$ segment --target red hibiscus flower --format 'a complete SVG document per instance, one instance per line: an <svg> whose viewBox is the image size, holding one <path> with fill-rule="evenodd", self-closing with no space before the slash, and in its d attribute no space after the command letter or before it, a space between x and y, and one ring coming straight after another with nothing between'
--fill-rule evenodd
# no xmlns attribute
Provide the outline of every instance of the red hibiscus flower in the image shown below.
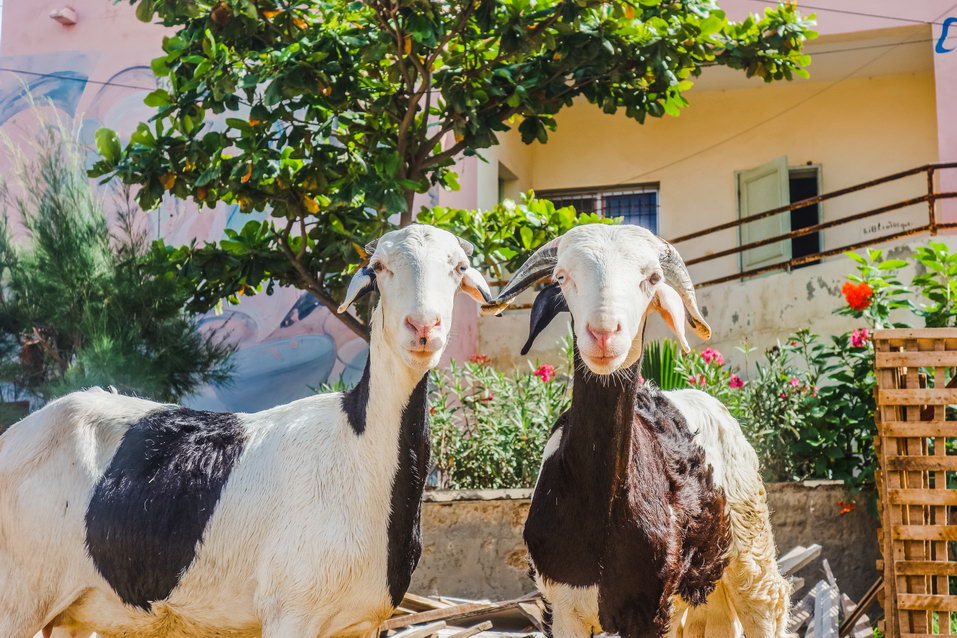
<svg viewBox="0 0 957 638"><path fill-rule="evenodd" d="M849 281L844 284L841 289L849 306L855 310L862 311L868 307L871 303L873 293L873 289L866 282L854 283Z"/></svg>

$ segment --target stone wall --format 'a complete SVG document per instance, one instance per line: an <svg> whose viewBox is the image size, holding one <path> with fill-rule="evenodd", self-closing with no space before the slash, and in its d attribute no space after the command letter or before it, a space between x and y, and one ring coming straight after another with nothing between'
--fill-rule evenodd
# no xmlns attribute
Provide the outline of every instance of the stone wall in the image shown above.
<svg viewBox="0 0 957 638"><path fill-rule="evenodd" d="M430 492L423 507L423 555L409 590L416 593L469 598L505 599L518 596L533 590L534 586L527 574L528 567L521 533L529 505L529 490L498 490L492 491ZM875 564L879 554L876 538L877 522L868 511L866 494L852 496L837 482L817 482L771 484L767 487L779 552L797 545L820 543L842 590L855 599L861 596L877 576ZM810 583L821 578L820 561L816 561L799 574ZM843 514L838 502L853 503L854 510Z"/></svg>

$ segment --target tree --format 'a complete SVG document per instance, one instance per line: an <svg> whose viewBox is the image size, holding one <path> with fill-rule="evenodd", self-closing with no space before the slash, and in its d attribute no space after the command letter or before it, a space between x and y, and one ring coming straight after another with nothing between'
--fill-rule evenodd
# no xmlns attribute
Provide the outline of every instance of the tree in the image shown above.
<svg viewBox="0 0 957 638"><path fill-rule="evenodd" d="M611 113L621 109L640 124L648 116L676 115L688 104L683 95L705 66L725 65L771 81L806 75L802 42L815 35L792 3L766 9L764 15L732 24L713 0L365 0L131 0L139 17L174 29L151 68L169 84L145 98L157 111L151 122L139 125L124 148L114 133L102 129L96 138L103 158L90 173L143 186L137 196L144 209L152 209L166 193L212 207L218 201L237 203L243 211L269 210L273 220L250 223L241 234L214 245L186 248L192 259L217 265L214 296L226 297L282 282L310 290L328 309L336 308L335 294L355 257L355 246L390 227L389 217L398 213L401 226L414 220L413 197L435 186L457 188L454 159L495 145L496 135L516 124L524 142L545 142L556 125L555 114L581 97ZM342 317L359 335L367 332L358 317Z"/></svg>
<svg viewBox="0 0 957 638"><path fill-rule="evenodd" d="M8 208L14 209L28 234L24 241L13 241L7 215L0 226L0 382L15 396L30 396L48 399L84 387L113 385L122 391L174 402L206 383L223 383L230 377L232 348L222 343L215 334L200 335L193 320L182 310L192 294L190 283L169 272L166 257L151 251L145 235L136 231L132 206L120 214L119 232L111 236L104 211L91 190L84 171L78 141L57 123L43 128L32 158L18 157L16 196L6 190Z"/></svg>

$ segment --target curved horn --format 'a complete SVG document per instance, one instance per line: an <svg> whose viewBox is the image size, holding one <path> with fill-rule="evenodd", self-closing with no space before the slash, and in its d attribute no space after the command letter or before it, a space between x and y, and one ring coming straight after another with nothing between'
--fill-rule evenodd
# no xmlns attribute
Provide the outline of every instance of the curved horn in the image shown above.
<svg viewBox="0 0 957 638"><path fill-rule="evenodd" d="M472 256L474 252L474 245L470 242L460 237L456 236L456 238L460 246L467 256Z"/></svg>
<svg viewBox="0 0 957 638"><path fill-rule="evenodd" d="M377 237L376 239L372 240L365 245L364 248L367 257L371 258L375 251L379 240Z"/></svg>
<svg viewBox="0 0 957 638"><path fill-rule="evenodd" d="M677 250L668 242L659 238L662 244L662 248L659 258L666 283L672 287L680 296L687 311L686 319L693 330L703 341L711 338L711 329L701 314L697 305L694 287L687 269Z"/></svg>
<svg viewBox="0 0 957 638"><path fill-rule="evenodd" d="M508 306L519 294L539 280L552 272L557 262L557 251L560 238L556 238L538 248L526 261L512 277L506 285L490 303L483 305L482 309L487 313L498 314Z"/></svg>
<svg viewBox="0 0 957 638"><path fill-rule="evenodd" d="M350 281L344 300L337 310L337 313L341 314L356 300L375 289L376 284L375 277L375 273L370 267L361 267L354 275Z"/></svg>

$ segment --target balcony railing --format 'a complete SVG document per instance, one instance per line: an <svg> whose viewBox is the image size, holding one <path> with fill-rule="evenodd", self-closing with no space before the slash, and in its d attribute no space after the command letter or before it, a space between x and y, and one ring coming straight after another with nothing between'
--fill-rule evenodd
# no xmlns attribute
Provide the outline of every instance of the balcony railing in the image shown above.
<svg viewBox="0 0 957 638"><path fill-rule="evenodd" d="M711 262L763 246L849 225L855 222L926 203L926 223L906 228L902 230L872 237L868 239L762 266L745 270L707 280L697 284L699 288L742 279L779 270L786 270L825 258L906 237L923 233L935 235L942 229L957 228L957 222L939 222L936 201L957 197L957 192L939 192L935 187L935 178L941 171L957 168L957 162L929 164L830 192L675 238L669 241L674 244L697 240L722 231L737 229L749 223L876 187L924 173L926 177L926 192L911 198L812 225L781 234L686 259L688 267ZM679 245L679 250L687 257L686 252Z"/></svg>

